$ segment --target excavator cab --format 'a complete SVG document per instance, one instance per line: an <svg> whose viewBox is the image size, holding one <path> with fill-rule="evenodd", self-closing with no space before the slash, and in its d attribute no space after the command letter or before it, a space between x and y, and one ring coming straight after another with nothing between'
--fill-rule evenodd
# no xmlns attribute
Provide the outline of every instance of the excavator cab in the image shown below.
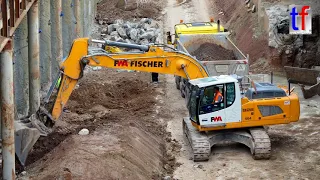
<svg viewBox="0 0 320 180"><path fill-rule="evenodd" d="M188 97L188 107L191 120L198 125L200 125L203 127L212 127L225 126L229 122L237 122L241 121L241 106L240 89L237 80L228 76L220 76L218 77L211 77L198 79L190 81L191 87L191 93ZM219 89L219 91L222 95L222 101L218 102L215 102L215 96L216 94L215 89ZM232 117L229 115L233 113Z"/></svg>

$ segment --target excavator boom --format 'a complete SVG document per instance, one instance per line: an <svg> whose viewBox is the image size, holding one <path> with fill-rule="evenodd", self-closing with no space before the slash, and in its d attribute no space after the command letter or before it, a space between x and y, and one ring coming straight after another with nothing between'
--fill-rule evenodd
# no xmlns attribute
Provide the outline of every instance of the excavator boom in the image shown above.
<svg viewBox="0 0 320 180"><path fill-rule="evenodd" d="M104 41L99 41L95 40L90 42L97 43L105 43L110 46L115 46L141 50L138 52L126 53L108 54L103 52L99 53L89 53L89 48L88 50L90 40L87 38L81 38L75 40L68 56L64 62L60 66L62 75L61 84L52 112L52 120L55 121L60 117L62 111L79 79L83 76L83 72L86 65L93 66L98 66L110 68L133 70L148 72L177 75L189 79L208 77L208 73L201 63L187 54L177 51L164 51L161 47L153 45L148 46Z"/></svg>

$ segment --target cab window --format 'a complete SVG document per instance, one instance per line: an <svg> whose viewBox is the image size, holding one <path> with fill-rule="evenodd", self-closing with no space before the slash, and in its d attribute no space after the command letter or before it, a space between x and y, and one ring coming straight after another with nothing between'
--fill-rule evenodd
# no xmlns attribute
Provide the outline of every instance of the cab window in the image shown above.
<svg viewBox="0 0 320 180"><path fill-rule="evenodd" d="M229 107L234 103L235 99L235 84L233 83L227 83L226 86L226 99L227 107Z"/></svg>
<svg viewBox="0 0 320 180"><path fill-rule="evenodd" d="M200 113L198 114L205 114L217 111L225 108L224 97L224 85L216 85L208 87L207 87L203 89L203 91L200 102Z"/></svg>
<svg viewBox="0 0 320 180"><path fill-rule="evenodd" d="M200 110L199 114L205 114L210 113L224 109L229 107L234 103L236 98L235 95L236 95L235 88L235 83L228 83L224 85L216 85L204 88L202 94L200 98L200 105L199 110ZM222 99L218 100L217 96L222 96Z"/></svg>

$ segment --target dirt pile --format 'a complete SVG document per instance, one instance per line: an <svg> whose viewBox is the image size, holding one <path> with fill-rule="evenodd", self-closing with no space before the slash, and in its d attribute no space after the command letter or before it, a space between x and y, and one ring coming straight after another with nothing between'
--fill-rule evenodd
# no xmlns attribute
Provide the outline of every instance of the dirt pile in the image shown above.
<svg viewBox="0 0 320 180"><path fill-rule="evenodd" d="M201 61L206 61L223 60L232 60L236 59L236 58L232 50L225 49L225 48L220 45L210 43L206 43L204 44L203 44L196 50L192 53L191 53L194 57L195 55L197 59Z"/></svg>
<svg viewBox="0 0 320 180"><path fill-rule="evenodd" d="M108 24L113 22L118 19L124 19L128 20L134 18L146 18L146 17L155 19L159 19L163 6L164 3L160 3L157 1L134 0L126 0L128 1L120 0L102 0L99 4L98 2L97 11L97 18L96 16L97 21L102 21Z"/></svg>
<svg viewBox="0 0 320 180"><path fill-rule="evenodd" d="M165 122L162 122L161 116L157 115L156 109L159 104L154 97L158 95L157 88L149 84L151 76L150 73L126 72L119 72L109 69L103 69L99 71L92 71L86 74L79 82L79 88L75 90L71 96L66 109L53 134L47 138L40 139L35 146L35 148L29 157L27 170L29 178L38 179L54 179L69 176L75 179L160 179L168 174L171 174L177 164L173 155L174 151L178 151L179 147L177 142L171 139L170 134L166 133L165 128ZM82 136L77 134L83 127L89 129L90 134L86 136Z"/></svg>

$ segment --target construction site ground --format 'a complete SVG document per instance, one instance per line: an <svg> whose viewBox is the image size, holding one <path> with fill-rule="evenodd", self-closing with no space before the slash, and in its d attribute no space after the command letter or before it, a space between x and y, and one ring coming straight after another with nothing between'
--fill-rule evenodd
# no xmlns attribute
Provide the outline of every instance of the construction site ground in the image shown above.
<svg viewBox="0 0 320 180"><path fill-rule="evenodd" d="M160 75L160 83L156 85L151 84L151 74L139 72L126 72L109 69L103 69L96 71L89 69L80 81L79 86L73 93L61 120L57 123L54 133L48 137L42 137L36 144L28 159L27 172L22 178L39 179L136 179L160 179L166 176L172 176L176 179L186 180L213 179L320 179L320 100L319 96L306 100L301 96L300 88L295 88L301 98L301 119L296 123L285 125L271 126L268 131L272 145L271 160L252 160L249 148L239 144L226 144L214 146L210 160L206 162L195 163L192 159L191 149L182 131L182 118L188 115L184 100L175 86L174 77L169 75ZM220 9L215 5L218 0L190 0L186 1L168 0L160 17L163 23L164 33L169 30L173 31L174 24L179 23L180 18L186 21L207 21L211 15L218 14ZM286 84L285 77L275 77L274 81L278 84ZM83 136L77 134L82 128L86 128L90 131L89 135ZM252 21L243 18L250 30ZM112 6L105 6L105 12L109 8L114 10ZM248 38L254 34L246 34ZM245 51L250 54L250 49Z"/></svg>

